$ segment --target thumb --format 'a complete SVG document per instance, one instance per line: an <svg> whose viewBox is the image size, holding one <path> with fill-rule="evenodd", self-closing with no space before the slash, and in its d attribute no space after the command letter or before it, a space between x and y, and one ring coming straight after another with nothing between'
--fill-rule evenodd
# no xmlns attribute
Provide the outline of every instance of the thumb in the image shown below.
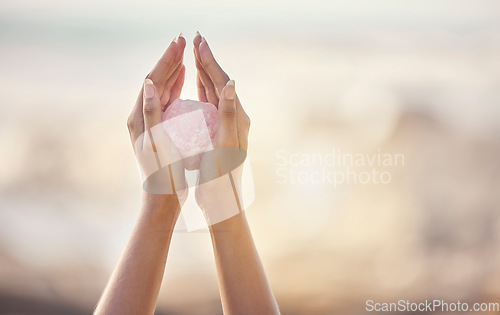
<svg viewBox="0 0 500 315"><path fill-rule="evenodd" d="M239 145L238 140L236 118L236 111L235 100L236 96L235 89L235 81L230 79L220 93L220 98L218 108L218 115L219 125L217 135L217 142L218 146L223 146L238 147Z"/></svg>
<svg viewBox="0 0 500 315"><path fill-rule="evenodd" d="M155 86L151 79L147 79L144 81L143 92L143 112L145 132L149 132L152 127L161 123L161 105L158 91Z"/></svg>

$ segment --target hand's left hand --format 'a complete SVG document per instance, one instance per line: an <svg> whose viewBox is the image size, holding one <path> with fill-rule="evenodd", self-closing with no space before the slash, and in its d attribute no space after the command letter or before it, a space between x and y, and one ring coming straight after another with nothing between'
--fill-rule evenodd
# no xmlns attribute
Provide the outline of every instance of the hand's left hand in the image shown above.
<svg viewBox="0 0 500 315"><path fill-rule="evenodd" d="M127 123L135 153L144 178L143 188L156 199L168 198L177 195L181 207L187 198L187 192L182 161L177 150L168 137L163 131L161 118L161 114L172 101L179 98L184 81L185 68L182 63L184 50L186 43L184 37L180 36L172 42L153 69L147 76Z"/></svg>

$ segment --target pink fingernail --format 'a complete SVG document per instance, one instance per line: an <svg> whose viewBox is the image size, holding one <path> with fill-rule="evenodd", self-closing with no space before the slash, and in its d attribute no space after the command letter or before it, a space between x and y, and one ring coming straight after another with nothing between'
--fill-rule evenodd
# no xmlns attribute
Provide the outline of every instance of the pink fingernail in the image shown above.
<svg viewBox="0 0 500 315"><path fill-rule="evenodd" d="M232 100L235 98L235 81L233 80L231 80L227 82L226 87L226 93L225 91L226 97L227 99Z"/></svg>
<svg viewBox="0 0 500 315"><path fill-rule="evenodd" d="M155 93L155 88L152 80L150 79L146 79L144 82L144 95L146 99L150 99L154 97Z"/></svg>

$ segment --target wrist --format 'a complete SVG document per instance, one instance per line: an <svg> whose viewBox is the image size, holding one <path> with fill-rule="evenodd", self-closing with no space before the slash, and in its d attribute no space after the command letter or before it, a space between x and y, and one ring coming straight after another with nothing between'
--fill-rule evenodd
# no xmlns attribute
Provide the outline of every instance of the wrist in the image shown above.
<svg viewBox="0 0 500 315"><path fill-rule="evenodd" d="M173 194L153 194L146 192L143 193L142 210L142 214L146 216L154 218L154 221L169 225L174 226L180 213L181 208L179 202L177 195Z"/></svg>
<svg viewBox="0 0 500 315"><path fill-rule="evenodd" d="M246 243L245 239L247 238L250 233L250 229L245 215L244 213L240 213L226 220L220 222L216 224L209 226L209 230L214 247L215 246L220 249L222 245L231 247L238 246L238 244Z"/></svg>
<svg viewBox="0 0 500 315"><path fill-rule="evenodd" d="M209 226L214 225L227 220L241 213L242 209L239 196L241 195L235 190L228 176L224 176L202 184L196 187L195 198L198 205L201 209Z"/></svg>

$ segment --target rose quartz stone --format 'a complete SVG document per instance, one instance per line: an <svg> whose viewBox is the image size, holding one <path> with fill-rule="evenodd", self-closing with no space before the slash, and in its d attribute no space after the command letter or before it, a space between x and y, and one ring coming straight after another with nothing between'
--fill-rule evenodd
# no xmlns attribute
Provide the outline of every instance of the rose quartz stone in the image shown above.
<svg viewBox="0 0 500 315"><path fill-rule="evenodd" d="M201 153L212 150L212 140L215 136L218 125L218 116L217 109L213 104L191 100L187 100L175 99L162 114L163 127L165 131L179 151L183 159L184 167L189 170L199 169L199 165L201 160Z"/></svg>

